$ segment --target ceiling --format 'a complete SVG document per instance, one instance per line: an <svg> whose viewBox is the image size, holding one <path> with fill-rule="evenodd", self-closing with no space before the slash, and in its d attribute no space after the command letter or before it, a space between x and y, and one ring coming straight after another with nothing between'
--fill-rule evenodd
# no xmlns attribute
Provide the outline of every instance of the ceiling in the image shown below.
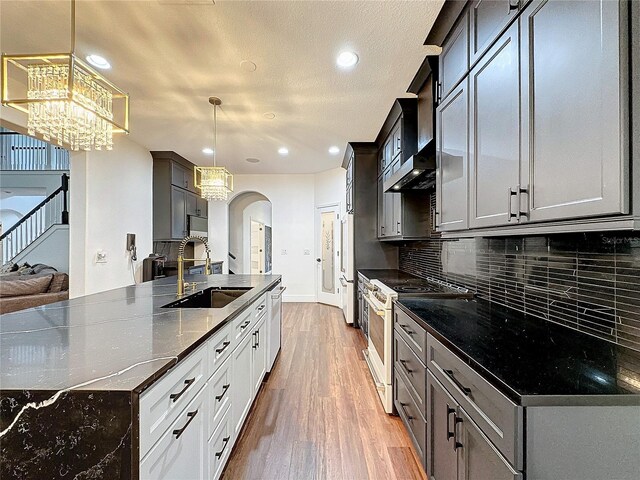
<svg viewBox="0 0 640 480"><path fill-rule="evenodd" d="M374 141L395 97L404 97L410 82L428 51L423 42L441 7L443 1L273 1L141 0L79 0L77 6L77 53L83 58L92 52L106 57L113 67L105 75L131 95L131 139L151 150L173 150L200 166L210 164L213 158L202 153L202 148L212 146L212 109L207 98L215 94L224 102L218 115L218 163L225 165L234 173L313 173L339 166L347 141ZM69 50L69 1L0 0L0 49L7 53L43 53ZM361 61L349 71L335 67L337 54L345 49L357 52ZM256 64L256 71L248 71L240 65L245 59ZM332 145L340 146L340 153L332 157L327 150ZM286 158L277 153L281 146L289 148ZM246 158L259 158L259 163L247 163ZM273 120L263 116L268 112L276 114Z"/></svg>

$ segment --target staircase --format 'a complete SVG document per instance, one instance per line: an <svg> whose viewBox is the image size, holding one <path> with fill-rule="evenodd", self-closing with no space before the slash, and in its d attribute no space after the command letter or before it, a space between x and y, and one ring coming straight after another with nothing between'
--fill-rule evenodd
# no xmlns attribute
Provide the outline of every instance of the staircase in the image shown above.
<svg viewBox="0 0 640 480"><path fill-rule="evenodd" d="M51 231L61 225L69 225L69 219L68 205L69 179L68 174L62 174L61 179L61 186L53 192L15 224L0 236L0 242L2 253L2 265L15 260L31 245L36 243L41 237L51 234Z"/></svg>

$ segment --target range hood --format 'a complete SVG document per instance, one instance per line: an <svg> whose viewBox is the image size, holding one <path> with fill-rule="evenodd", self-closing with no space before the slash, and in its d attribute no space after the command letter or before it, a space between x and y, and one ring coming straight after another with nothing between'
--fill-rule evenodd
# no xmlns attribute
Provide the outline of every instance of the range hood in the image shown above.
<svg viewBox="0 0 640 480"><path fill-rule="evenodd" d="M423 149L406 160L397 171L390 176L383 184L383 190L386 192L400 192L421 189L419 190L429 189L435 186L435 173L436 169L434 140Z"/></svg>
<svg viewBox="0 0 640 480"><path fill-rule="evenodd" d="M401 165L383 184L383 191L388 192L397 192L432 189L435 185L436 156L435 141L435 135L436 83L438 67L438 57L430 55L426 57L407 90L410 93L416 94L418 98L417 110L417 153L405 160Z"/></svg>

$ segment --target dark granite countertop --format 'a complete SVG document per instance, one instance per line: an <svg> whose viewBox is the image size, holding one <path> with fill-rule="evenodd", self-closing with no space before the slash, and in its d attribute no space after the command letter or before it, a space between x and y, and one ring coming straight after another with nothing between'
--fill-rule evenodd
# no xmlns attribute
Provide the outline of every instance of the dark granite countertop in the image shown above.
<svg viewBox="0 0 640 480"><path fill-rule="evenodd" d="M640 353L577 331L482 300L428 299L413 297L401 297L395 305L407 313L509 398L522 405L583 405L600 404L620 405L629 404L640 405L640 389L622 373L621 362L640 362Z"/></svg>
<svg viewBox="0 0 640 480"><path fill-rule="evenodd" d="M409 282L426 282L426 280L408 273L406 273L396 269L363 269L357 271L369 280L378 280L390 286L400 285Z"/></svg>
<svg viewBox="0 0 640 480"><path fill-rule="evenodd" d="M58 391L63 390L122 391L139 392L146 388L177 362L194 350L216 331L239 314L251 303L281 280L280 275L185 275L186 281L199 283L197 290L215 286L254 287L222 309L161 308L176 299L176 277L171 277L0 316L0 390Z"/></svg>

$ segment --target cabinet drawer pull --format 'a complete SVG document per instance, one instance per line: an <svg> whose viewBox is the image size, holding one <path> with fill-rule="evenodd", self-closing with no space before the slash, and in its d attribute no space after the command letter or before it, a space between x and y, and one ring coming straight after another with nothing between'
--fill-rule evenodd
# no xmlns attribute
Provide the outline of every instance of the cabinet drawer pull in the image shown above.
<svg viewBox="0 0 640 480"><path fill-rule="evenodd" d="M446 404L447 414L446 426L447 432L447 442L456 435L453 433L450 429L450 416L453 412L455 418L455 409L451 408L449 404Z"/></svg>
<svg viewBox="0 0 640 480"><path fill-rule="evenodd" d="M186 423L183 427L179 429L173 430L173 435L175 435L175 438L178 439L196 416L198 412L198 410L196 410L192 412L188 412L187 415L188 419Z"/></svg>
<svg viewBox="0 0 640 480"><path fill-rule="evenodd" d="M408 368L406 364L407 364L407 360L404 360L400 359L399 361L403 368L408 374L412 374L413 372L413 370Z"/></svg>
<svg viewBox="0 0 640 480"><path fill-rule="evenodd" d="M257 309L258 311L262 311L265 307L265 304L260 305Z"/></svg>
<svg viewBox="0 0 640 480"><path fill-rule="evenodd" d="M464 386L455 378L453 370L444 370L445 373L454 383L465 395L465 396L469 396L471 393L471 389L468 388Z"/></svg>
<svg viewBox="0 0 640 480"><path fill-rule="evenodd" d="M401 402L399 402L401 407L404 414L407 418L407 420L411 421L415 418L414 417L408 414L406 410L406 407L408 404Z"/></svg>
<svg viewBox="0 0 640 480"><path fill-rule="evenodd" d="M415 332L409 328L408 327L407 325L403 324L399 324L399 325L404 332L408 335L410 335L410 336L415 334Z"/></svg>
<svg viewBox="0 0 640 480"><path fill-rule="evenodd" d="M244 322L240 327L241 330L243 330L247 328L247 327L251 322L248 320Z"/></svg>
<svg viewBox="0 0 640 480"><path fill-rule="evenodd" d="M230 386L230 384L225 384L227 385L223 385L222 393L221 394L216 396L215 398L219 403L225 395Z"/></svg>
<svg viewBox="0 0 640 480"><path fill-rule="evenodd" d="M221 450L220 451L215 453L216 458L220 459L223 454L230 439L230 436L228 436L223 438L223 446Z"/></svg>
<svg viewBox="0 0 640 480"><path fill-rule="evenodd" d="M195 380L195 377L190 379L185 380L185 385L181 391L177 393L170 394L170 399L174 402L175 402L182 396Z"/></svg>
<svg viewBox="0 0 640 480"><path fill-rule="evenodd" d="M509 2L509 12L513 11L514 10L518 10L519 8L519 1L512 2L511 0Z"/></svg>
<svg viewBox="0 0 640 480"><path fill-rule="evenodd" d="M454 442L453 449L455 452L459 448L463 447L462 443L458 441L457 434L457 426L458 424L463 422L462 418L460 418L455 412L454 414L453 436Z"/></svg>
<svg viewBox="0 0 640 480"><path fill-rule="evenodd" d="M215 350L216 353L219 354L223 352L229 346L231 342L230 341L226 341L221 345L223 345L222 347Z"/></svg>

